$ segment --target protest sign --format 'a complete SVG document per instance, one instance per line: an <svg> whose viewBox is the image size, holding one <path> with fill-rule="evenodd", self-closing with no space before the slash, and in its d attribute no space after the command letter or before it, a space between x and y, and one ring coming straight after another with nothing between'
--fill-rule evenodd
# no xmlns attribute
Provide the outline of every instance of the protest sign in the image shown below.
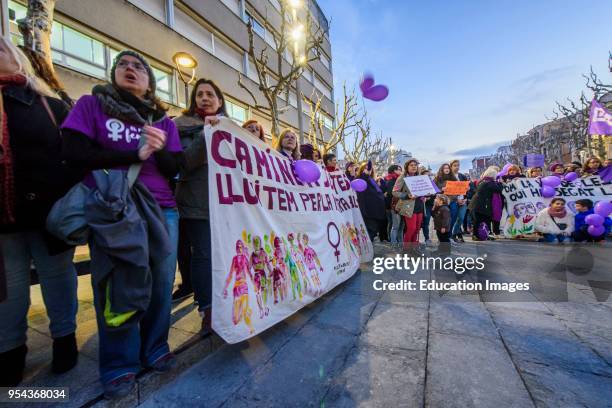
<svg viewBox="0 0 612 408"><path fill-rule="evenodd" d="M318 182L306 185L296 178L289 160L228 119L223 119L217 127L205 127L209 172L209 196L212 248L213 289L212 328L227 342L234 343L247 339L278 323L352 276L361 263L372 259L373 251L357 202L357 197L344 173L340 171L328 173L324 169Z"/></svg>
<svg viewBox="0 0 612 408"><path fill-rule="evenodd" d="M436 190L434 187L430 177L426 175L416 176L404 177L404 180L411 194L418 197L436 194Z"/></svg>
<svg viewBox="0 0 612 408"><path fill-rule="evenodd" d="M533 178L518 178L504 185L503 193L505 200L505 207L500 225L505 236L511 238L521 235L535 233L535 218L542 209L547 208L553 197L545 198L541 196L541 187L539 179ZM595 204L598 200L612 200L612 184L605 184L599 176L590 176L571 182L563 181L556 189L556 197L560 197L566 200L566 209L575 215L575 202L579 199L590 199Z"/></svg>
<svg viewBox="0 0 612 408"><path fill-rule="evenodd" d="M465 195L469 189L470 181L447 181L444 190L444 194L449 195Z"/></svg>
<svg viewBox="0 0 612 408"><path fill-rule="evenodd" d="M538 167L543 168L545 164L545 158L543 154L528 154L524 156L523 161L524 166L530 168Z"/></svg>

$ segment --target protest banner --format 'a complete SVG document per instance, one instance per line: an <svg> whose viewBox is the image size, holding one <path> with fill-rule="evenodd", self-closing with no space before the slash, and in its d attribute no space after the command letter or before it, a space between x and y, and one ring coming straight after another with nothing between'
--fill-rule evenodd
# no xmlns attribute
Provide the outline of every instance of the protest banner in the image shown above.
<svg viewBox="0 0 612 408"><path fill-rule="evenodd" d="M288 159L241 128L227 118L214 128L207 126L205 130L209 171L209 199L211 227L213 284L212 327L227 343L235 343L252 337L286 318L352 276L362 262L371 261L373 250L358 206L356 193L350 188L350 182L342 171L329 173L322 169L319 181L306 185L296 178Z"/></svg>
<svg viewBox="0 0 612 408"><path fill-rule="evenodd" d="M535 220L537 215L542 209L547 208L554 197L548 198L541 197L541 187L539 179L533 178L518 178L504 185L503 195L505 199L505 206L502 216L500 226L505 236L511 238L522 235L535 233ZM591 176L571 182L562 181L560 186L556 188L556 197L565 198L567 210L575 214L575 202L579 199L590 199L595 204L600 200L612 200L612 184L605 184L599 176Z"/></svg>
<svg viewBox="0 0 612 408"><path fill-rule="evenodd" d="M470 181L447 181L444 190L444 194L449 195L465 195L469 189Z"/></svg>
<svg viewBox="0 0 612 408"><path fill-rule="evenodd" d="M593 99L591 105L589 117L588 133L592 135L598 135L596 134L607 135L612 135L612 112L608 111L604 106L595 99Z"/></svg>
<svg viewBox="0 0 612 408"><path fill-rule="evenodd" d="M436 194L436 190L433 185L432 181L430 177L426 175L420 176L403 177L405 182L412 195L419 197Z"/></svg>
<svg viewBox="0 0 612 408"><path fill-rule="evenodd" d="M545 165L545 158L543 154L528 154L523 157L523 163L525 167L531 168L538 167L543 168Z"/></svg>

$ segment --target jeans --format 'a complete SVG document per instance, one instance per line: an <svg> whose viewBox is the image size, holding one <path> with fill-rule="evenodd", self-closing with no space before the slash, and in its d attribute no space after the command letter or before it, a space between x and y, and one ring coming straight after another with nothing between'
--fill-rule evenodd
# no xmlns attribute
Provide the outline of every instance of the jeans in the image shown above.
<svg viewBox="0 0 612 408"><path fill-rule="evenodd" d="M201 219L189 219L184 223L191 246L192 250L191 261L191 277L194 294L194 299L198 302L199 310L203 310L211 306L212 302L212 270L211 237L210 221Z"/></svg>
<svg viewBox="0 0 612 408"><path fill-rule="evenodd" d="M462 229L463 223L467 210L467 205L458 205L456 201L450 202L451 220L451 235L454 236L462 233Z"/></svg>
<svg viewBox="0 0 612 408"><path fill-rule="evenodd" d="M430 231L429 231L431 215L431 208L425 206L424 215L422 225L422 229L424 237L426 241L430 240Z"/></svg>
<svg viewBox="0 0 612 408"><path fill-rule="evenodd" d="M551 234L543 234L544 238L544 241L548 243L552 243L558 240L559 242L560 243L569 238L561 234L557 235Z"/></svg>
<svg viewBox="0 0 612 408"><path fill-rule="evenodd" d="M392 214L392 224L390 236L390 243L400 243L404 240L402 239L403 231L403 217L399 214L393 211Z"/></svg>
<svg viewBox="0 0 612 408"><path fill-rule="evenodd" d="M72 262L74 253L74 248L57 255L51 256L48 251L41 231L29 231L9 234L0 234L0 245L4 258L4 263L6 274L8 298L0 304L0 352L9 351L26 343L27 321L27 315L30 303L30 273L31 263L33 259L39 279L44 302L50 322L49 328L53 338L63 337L76 331L77 298L77 274Z"/></svg>
<svg viewBox="0 0 612 408"><path fill-rule="evenodd" d="M141 365L150 366L161 357L169 353L168 337L171 317L171 297L176 272L178 233L178 211L174 208L164 208L163 212L166 219L172 251L164 261L151 269L152 279L152 290L150 304L139 323L122 329L107 330L105 325L101 300L97 295L98 291L94 288L94 301L98 326L100 375L102 383L105 384L125 374L138 372Z"/></svg>

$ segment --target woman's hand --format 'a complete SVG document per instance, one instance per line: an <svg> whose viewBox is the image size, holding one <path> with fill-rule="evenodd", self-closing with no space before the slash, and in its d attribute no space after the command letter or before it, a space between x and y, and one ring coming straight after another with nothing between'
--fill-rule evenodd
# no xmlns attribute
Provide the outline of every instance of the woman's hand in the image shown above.
<svg viewBox="0 0 612 408"><path fill-rule="evenodd" d="M155 151L162 150L165 146L167 138L166 133L162 130L148 125L143 128L143 131L141 137L145 136L146 141L146 145L149 145L152 150Z"/></svg>

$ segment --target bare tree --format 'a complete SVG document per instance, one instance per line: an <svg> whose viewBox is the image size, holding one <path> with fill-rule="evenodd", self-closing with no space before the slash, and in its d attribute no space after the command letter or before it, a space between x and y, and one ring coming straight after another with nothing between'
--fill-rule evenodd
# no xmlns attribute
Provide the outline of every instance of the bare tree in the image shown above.
<svg viewBox="0 0 612 408"><path fill-rule="evenodd" d="M259 103L256 96L243 82L243 75L238 73L238 85L248 93L253 100L256 109L262 110L270 114L272 122L271 134L275 142L280 134L280 122L279 115L289 107L289 94L292 83L298 79L304 67L320 58L322 45L326 34L319 25L315 24L310 12L306 11L306 20L302 31L305 35L303 51L303 57L297 55L293 58L285 58L293 52L289 38L289 18L290 14L285 0L280 0L280 6L281 24L279 33L274 29L266 17L264 25L267 31L274 33L274 50L266 46L258 53L256 49L254 40L255 36L252 21L248 21L247 26L249 42L248 55L253 62L259 83L259 90L263 95L265 102ZM276 66L273 70L270 66L270 53L274 54ZM279 98L285 93L285 106L279 106ZM299 99L303 95L297 95Z"/></svg>
<svg viewBox="0 0 612 408"><path fill-rule="evenodd" d="M371 160L376 161L383 152L388 150L392 143L391 138L384 138L381 132L373 135L370 121L366 114L364 117L357 125L357 129L348 137L344 137L341 141L346 160L351 161L356 163Z"/></svg>
<svg viewBox="0 0 612 408"><path fill-rule="evenodd" d="M26 17L18 22L19 30L23 36L24 42L22 49L31 62L36 74L48 84L50 88L66 101L72 103L65 91L65 88L56 75L52 59L51 46L51 34L54 10L56 0L28 0L27 12Z"/></svg>
<svg viewBox="0 0 612 408"><path fill-rule="evenodd" d="M304 97L304 101L310 108L310 127L307 136L309 143L319 150L323 155L335 149L338 144L342 142L346 134L351 132L357 128L362 122L366 114L359 111L354 89L348 92L345 83L343 89L342 112L340 115L339 103L336 103L335 110L337 116L335 122L330 131L331 136L325 141L325 126L321 116L322 108L321 109L322 97L314 94L309 98Z"/></svg>

